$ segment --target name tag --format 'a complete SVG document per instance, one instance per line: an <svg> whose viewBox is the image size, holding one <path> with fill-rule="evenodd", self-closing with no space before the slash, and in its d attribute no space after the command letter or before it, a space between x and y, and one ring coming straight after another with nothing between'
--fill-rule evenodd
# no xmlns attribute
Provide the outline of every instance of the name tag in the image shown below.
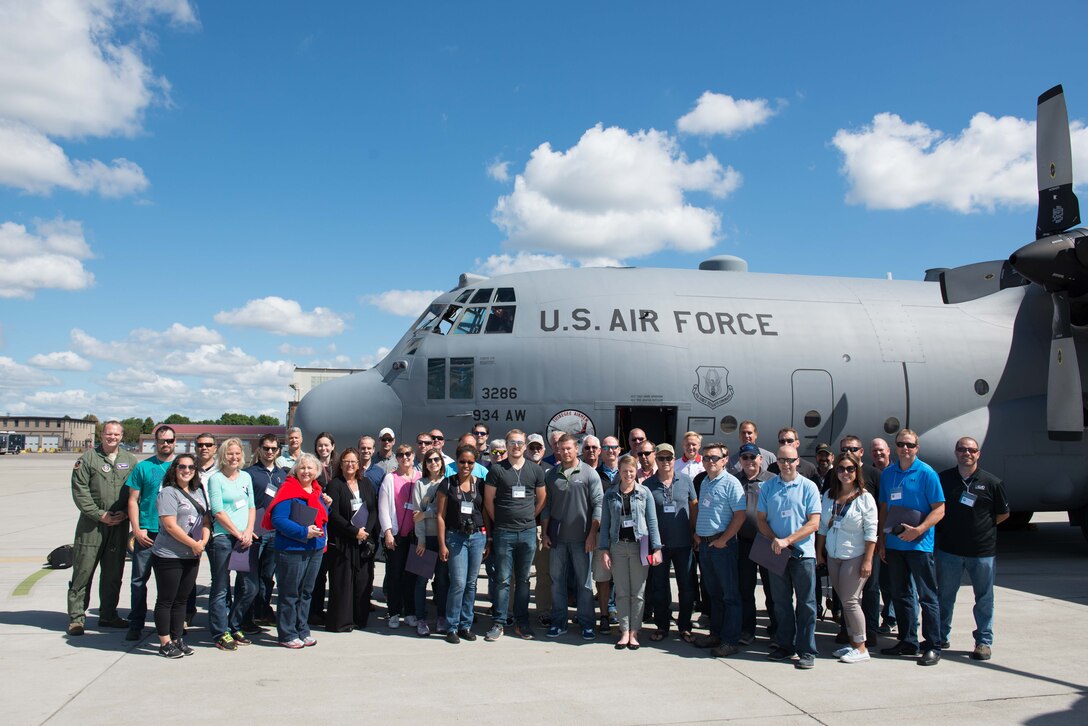
<svg viewBox="0 0 1088 726"><path fill-rule="evenodd" d="M512 497L516 499L522 499L526 497L526 486L513 486L511 492L512 490Z"/></svg>
<svg viewBox="0 0 1088 726"><path fill-rule="evenodd" d="M277 485L273 482L270 482L266 488L266 493L271 496L274 496L278 489Z"/></svg>
<svg viewBox="0 0 1088 726"><path fill-rule="evenodd" d="M404 507L405 510L411 510L413 509L412 504L411 502L405 502Z"/></svg>
<svg viewBox="0 0 1088 726"><path fill-rule="evenodd" d="M361 500L352 500L351 505L352 511L355 512L361 507Z"/></svg>
<svg viewBox="0 0 1088 726"><path fill-rule="evenodd" d="M833 519L831 526L832 529L839 529L841 525L842 521L842 517L838 517Z"/></svg>
<svg viewBox="0 0 1088 726"><path fill-rule="evenodd" d="M705 498L700 502L700 506L705 507L709 507L711 503L711 499L708 497L709 498Z"/></svg>
<svg viewBox="0 0 1088 726"><path fill-rule="evenodd" d="M624 519L622 523L622 526L626 528L633 528L635 524L633 519Z"/></svg>
<svg viewBox="0 0 1088 726"><path fill-rule="evenodd" d="M671 514L676 513L677 509L676 505L674 503L670 503L664 505L663 509L664 513L668 513Z"/></svg>
<svg viewBox="0 0 1088 726"><path fill-rule="evenodd" d="M460 511L462 515L469 515L473 513L474 506L472 502L460 502Z"/></svg>
<svg viewBox="0 0 1088 726"><path fill-rule="evenodd" d="M960 502L961 504L968 507L974 507L977 500L977 495L973 493L969 492L965 492L961 495Z"/></svg>
<svg viewBox="0 0 1088 726"><path fill-rule="evenodd" d="M901 490L893 490L890 494L890 501L899 501L903 499L903 495Z"/></svg>
<svg viewBox="0 0 1088 726"><path fill-rule="evenodd" d="M247 508L247 499L239 499L234 501L234 506L235 510Z"/></svg>

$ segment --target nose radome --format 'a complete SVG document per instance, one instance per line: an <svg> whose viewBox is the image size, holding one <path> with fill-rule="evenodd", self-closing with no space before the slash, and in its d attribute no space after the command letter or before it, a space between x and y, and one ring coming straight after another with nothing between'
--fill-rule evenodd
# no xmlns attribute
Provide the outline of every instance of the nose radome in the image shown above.
<svg viewBox="0 0 1088 726"><path fill-rule="evenodd" d="M384 426L399 432L402 418L402 407L398 396L382 379L379 371L373 368L366 371L330 380L316 387L304 396L295 412L294 425L302 429L304 438L303 449L309 450L316 435L321 432L330 432L337 443L338 450L357 445L359 437L365 435L376 436Z"/></svg>

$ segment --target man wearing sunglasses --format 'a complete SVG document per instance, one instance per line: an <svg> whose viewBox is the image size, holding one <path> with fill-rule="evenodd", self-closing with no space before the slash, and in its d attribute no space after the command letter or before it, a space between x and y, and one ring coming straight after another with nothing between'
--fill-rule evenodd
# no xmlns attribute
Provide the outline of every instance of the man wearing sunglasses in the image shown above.
<svg viewBox="0 0 1088 726"><path fill-rule="evenodd" d="M758 438L758 431L755 423L749 419L741 422L738 428L738 435L741 445L750 444L756 446L759 450L762 461L762 471L767 472L769 466L775 462L776 458L775 454L761 447L756 443ZM741 467L738 448L738 453L731 454L728 460L727 470L735 476L739 474Z"/></svg>
<svg viewBox="0 0 1088 726"><path fill-rule="evenodd" d="M695 599L695 584L693 580L693 533L698 514L698 496L691 478L680 475L675 468L675 452L670 444L660 444L656 449L657 473L644 482L654 500L662 545L662 561L660 566L650 568L647 599L657 630L650 638L654 641L664 640L669 630L672 598L670 575L670 564L676 576L678 593L678 608L677 626L681 639L692 642L692 616Z"/></svg>
<svg viewBox="0 0 1088 726"><path fill-rule="evenodd" d="M445 440L444 433L440 430L436 428L431 431L430 435L433 441L433 449L441 453L447 466L452 465L456 466L453 459L444 453L444 448ZM470 442L474 447L476 445L475 434L469 434ZM481 453L487 449L478 449Z"/></svg>
<svg viewBox="0 0 1088 726"><path fill-rule="evenodd" d="M759 494L764 483L775 476L764 470L760 448L754 444L743 444L737 454L742 468L737 477L746 495L746 518L738 534L738 583L742 608L742 624L739 644L750 645L754 640L756 621L755 591L758 571L765 598L769 619L768 634L773 637L777 629L777 620L770 583L770 571L765 567L759 566L749 558L757 533L757 507Z"/></svg>
<svg viewBox="0 0 1088 726"><path fill-rule="evenodd" d="M964 436L954 445L958 466L941 472L939 476L945 499L945 517L938 523L936 559L941 622L942 647L947 647L956 597L964 571L969 576L974 592L975 646L970 656L976 660L990 660L993 640L994 585L997 526L1008 517L1010 511L1003 482L978 466L981 451L977 440Z"/></svg>
<svg viewBox="0 0 1088 726"><path fill-rule="evenodd" d="M157 498L163 476L175 457L176 433L170 426L159 426L155 434L156 454L136 465L126 482L128 490L128 518L132 522L134 539L130 583L130 611L126 640L133 641L140 639L147 614L147 584L151 574L151 550L159 529Z"/></svg>
<svg viewBox="0 0 1088 726"><path fill-rule="evenodd" d="M922 657L916 662L927 667L940 662L942 646L940 615L934 554L934 527L944 517L945 497L937 474L929 465L918 459L919 445L917 434L908 428L897 432L895 444L898 461L883 471L881 482L877 552L888 568L900 638L896 645L882 650L881 654L895 656L916 656L920 650L917 634L918 605L922 613ZM917 595L917 602L911 588L912 581Z"/></svg>
<svg viewBox="0 0 1088 726"><path fill-rule="evenodd" d="M386 427L380 430L378 438L378 451L374 454L372 463L378 465L388 474L396 472L398 468L397 460L394 454L394 450L396 443L396 436L391 428Z"/></svg>
<svg viewBox="0 0 1088 726"><path fill-rule="evenodd" d="M99 626L123 628L128 624L117 613L126 550L128 490L124 486L137 464L136 457L120 447L124 429L118 421L108 421L103 427L101 443L92 450L85 452L75 463L71 478L72 497L80 513L75 532L72 573L67 596L69 623L67 632L71 637L84 635L86 613L95 570L101 568L99 586Z"/></svg>
<svg viewBox="0 0 1088 726"><path fill-rule="evenodd" d="M799 458L796 464L795 471L802 476L816 483L818 488L822 488L822 479L815 464L805 459ZM802 445L797 430L790 428L783 428L778 433L779 446L788 446L800 451ZM768 465L768 471L773 474L780 474L781 470L776 462Z"/></svg>

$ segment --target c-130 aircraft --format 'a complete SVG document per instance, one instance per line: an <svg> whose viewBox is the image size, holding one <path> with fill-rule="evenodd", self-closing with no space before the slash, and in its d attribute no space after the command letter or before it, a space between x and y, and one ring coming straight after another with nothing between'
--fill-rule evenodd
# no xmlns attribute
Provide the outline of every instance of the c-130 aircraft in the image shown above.
<svg viewBox="0 0 1088 726"><path fill-rule="evenodd" d="M1066 511L1088 538L1088 447L1083 436L1088 417L1082 383L1085 337L1088 326L1088 229L1068 229L1080 223L1078 201L1073 192L1069 125L1061 85L1039 96L1037 114L1038 215L1035 239L1006 259L927 271L924 282L751 273L743 260L725 255L702 262L698 269L586 268L519 273L485 278L463 273L454 289L436 298L384 359L371 370L322 383L300 401L294 420L309 441L320 430L348 443L389 426L403 439L437 426L453 437L484 421L498 437L513 427L532 432L563 430L580 435L623 435L637 425L655 442L674 442L688 429L736 447L738 422L752 418L770 439L780 425L798 429L802 454L813 455L817 442L836 442L846 433L892 437L903 427L919 432L922 458L938 469L955 465L954 444L961 435L976 438L984 451L982 466L1005 480L1011 507L1023 523L1036 511ZM812 332L829 324L834 333L817 338Z"/></svg>

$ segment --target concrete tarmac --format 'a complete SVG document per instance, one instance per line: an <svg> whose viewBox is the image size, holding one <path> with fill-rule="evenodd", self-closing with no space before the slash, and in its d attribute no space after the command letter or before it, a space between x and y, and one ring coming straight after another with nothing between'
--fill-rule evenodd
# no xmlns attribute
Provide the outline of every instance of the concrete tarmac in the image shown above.
<svg viewBox="0 0 1088 726"><path fill-rule="evenodd" d="M418 638L412 628L389 629L380 604L366 632L335 634L315 630L318 646L298 651L275 647L274 630L255 637L255 644L230 653L216 650L206 630L208 560L201 562L197 622L187 639L198 652L177 662L158 657L150 624L141 642L126 643L123 631L97 629L97 591L93 592L85 637L67 638L65 606L68 571L49 571L33 583L50 549L71 541L77 514L69 492L73 455L0 456L0 496L8 522L0 536L0 664L5 724L200 723L210 721L319 724L355 720L384 723L534 723L627 724L721 722L792 724L878 724L906 722L1086 724L1088 716L1088 544L1062 513L1037 514L1030 531L1002 533L998 561L994 658L986 663L970 660L973 598L968 584L960 589L949 649L936 667L919 667L910 659L875 656L868 664L846 665L831 659L837 625L825 620L818 625L820 657L811 672L766 660L768 647L762 614L755 644L730 659L717 659L674 638L655 644L644 629L639 652L613 650L614 635L585 643L574 634L555 640L522 641L509 636L488 644L481 637L489 624L484 599L478 600L477 641L453 646L438 637ZM122 617L129 602L127 572L121 596Z"/></svg>

